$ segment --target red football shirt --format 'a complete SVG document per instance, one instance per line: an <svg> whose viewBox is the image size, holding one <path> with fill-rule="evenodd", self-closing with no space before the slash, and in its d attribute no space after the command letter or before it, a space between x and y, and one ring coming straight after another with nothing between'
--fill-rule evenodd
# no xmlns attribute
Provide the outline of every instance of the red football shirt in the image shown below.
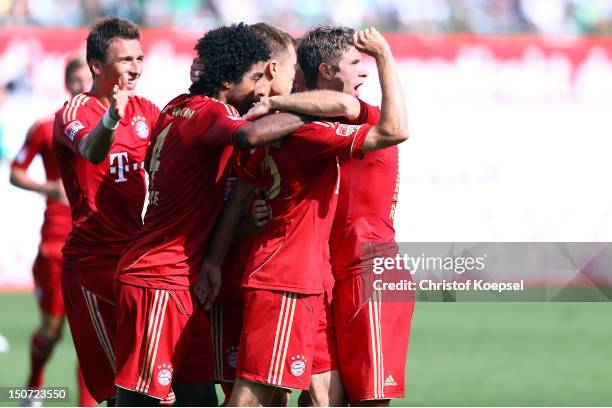
<svg viewBox="0 0 612 408"><path fill-rule="evenodd" d="M59 172L52 149L53 129L54 118L48 118L36 122L30 129L23 145L12 163L12 167L27 170L36 155L40 155L42 160L47 181L57 181L61 178ZM43 224L41 230L41 239L43 243L64 243L71 229L71 218L69 206L56 200L47 198Z"/></svg>
<svg viewBox="0 0 612 408"><path fill-rule="evenodd" d="M108 156L104 161L96 165L81 157L78 151L79 142L91 132L107 110L98 99L89 93L83 93L71 99L55 115L53 147L72 212L73 228L63 250L65 271L87 271L114 268L123 250L142 226L142 212L146 191L143 164L151 131L157 119L160 110L151 102L141 97L135 96L129 99L124 118L121 120Z"/></svg>
<svg viewBox="0 0 612 408"><path fill-rule="evenodd" d="M329 237L336 206L338 183L338 158L361 157L363 142L371 126L366 124L362 126L341 124L336 122L313 122L304 126L287 139L267 147L255 153L249 162L239 169L241 177L252 183L256 167L252 160L258 161L263 169L263 176L255 177L255 184L266 189L268 202L272 210L272 220L254 239L251 251L245 262L243 287L288 291L307 294L323 293L325 277L329 272Z"/></svg>
<svg viewBox="0 0 612 408"><path fill-rule="evenodd" d="M233 153L236 131L248 122L241 119L237 111L229 105L205 96L179 95L162 110L149 151L147 168L150 176L149 201L143 228L126 250L117 268L117 280L132 285L164 289L184 289L193 284L201 268L209 235L223 206L229 170L228 162Z"/></svg>
<svg viewBox="0 0 612 408"><path fill-rule="evenodd" d="M366 153L363 160L341 160L341 176L338 203L330 239L330 259L335 279L339 280L361 273L361 260L370 259L381 247L378 243L394 242L395 236L393 221L399 192L398 153L397 145L387 148ZM377 124L380 119L380 110L361 101L361 116L354 122L359 123Z"/></svg>

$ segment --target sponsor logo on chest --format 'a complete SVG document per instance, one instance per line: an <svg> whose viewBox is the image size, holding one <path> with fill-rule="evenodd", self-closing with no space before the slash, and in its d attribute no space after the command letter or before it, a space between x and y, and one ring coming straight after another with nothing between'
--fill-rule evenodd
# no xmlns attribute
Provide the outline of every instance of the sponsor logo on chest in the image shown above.
<svg viewBox="0 0 612 408"><path fill-rule="evenodd" d="M139 167L144 169L144 163L130 162L128 152L119 152L117 153L112 153L109 155L110 165L109 171L111 175L116 175L115 183L121 183L127 181L127 174L131 171L138 171Z"/></svg>

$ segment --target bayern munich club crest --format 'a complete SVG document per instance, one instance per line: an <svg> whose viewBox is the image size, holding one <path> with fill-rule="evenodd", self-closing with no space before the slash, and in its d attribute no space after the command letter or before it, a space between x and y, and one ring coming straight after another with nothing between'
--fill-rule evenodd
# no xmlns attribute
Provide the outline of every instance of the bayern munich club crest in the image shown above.
<svg viewBox="0 0 612 408"><path fill-rule="evenodd" d="M173 365L164 363L165 364L158 365L158 370L157 379L158 383L162 386L166 386L170 384L172 380L173 370L172 366Z"/></svg>
<svg viewBox="0 0 612 408"><path fill-rule="evenodd" d="M131 123L134 128L137 135L139 137L142 139L146 139L149 135L150 130L145 118L142 116L136 116L132 119Z"/></svg>
<svg viewBox="0 0 612 408"><path fill-rule="evenodd" d="M305 356L301 355L297 355L292 357L291 358L291 372L294 376L299 377L303 375L305 373L306 369L306 360Z"/></svg>

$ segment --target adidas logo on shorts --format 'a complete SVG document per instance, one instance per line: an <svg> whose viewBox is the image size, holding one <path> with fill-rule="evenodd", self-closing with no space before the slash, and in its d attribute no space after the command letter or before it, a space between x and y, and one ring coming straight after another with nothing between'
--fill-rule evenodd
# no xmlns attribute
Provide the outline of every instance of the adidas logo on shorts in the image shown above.
<svg viewBox="0 0 612 408"><path fill-rule="evenodd" d="M389 375L384 381L384 386L397 386L397 384L394 379L392 375Z"/></svg>

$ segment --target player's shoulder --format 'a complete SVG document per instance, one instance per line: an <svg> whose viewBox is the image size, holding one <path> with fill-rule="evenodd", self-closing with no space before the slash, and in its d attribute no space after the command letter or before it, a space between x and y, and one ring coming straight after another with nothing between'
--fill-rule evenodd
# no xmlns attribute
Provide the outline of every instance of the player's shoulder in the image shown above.
<svg viewBox="0 0 612 408"><path fill-rule="evenodd" d="M298 129L294 132L294 136L298 136L305 135L315 132L329 131L336 128L339 123L325 120L315 120L317 121L312 121L304 125Z"/></svg>
<svg viewBox="0 0 612 408"><path fill-rule="evenodd" d="M130 98L129 102L135 105L139 106L143 108L151 108L158 109L156 104L147 98L137 95L135 95Z"/></svg>
<svg viewBox="0 0 612 408"><path fill-rule="evenodd" d="M214 110L221 115L238 117L239 118L241 116L237 110L236 108L235 108L231 105L218 100L213 98L208 98L211 100L211 104Z"/></svg>
<svg viewBox="0 0 612 408"><path fill-rule="evenodd" d="M87 112L95 104L99 104L99 101L89 93L82 93L73 97L64 103L63 107L56 113L56 120L61 119L61 124L65 125L76 120L82 112Z"/></svg>
<svg viewBox="0 0 612 408"><path fill-rule="evenodd" d="M163 111L166 112L170 109L188 109L195 112L195 114L211 118L222 116L228 116L240 118L240 115L236 109L232 106L209 96L201 95L184 94L177 97L167 104Z"/></svg>
<svg viewBox="0 0 612 408"><path fill-rule="evenodd" d="M55 117L55 115L47 115L38 119L31 125L30 130L31 133L35 132L44 131L48 131L53 128Z"/></svg>

